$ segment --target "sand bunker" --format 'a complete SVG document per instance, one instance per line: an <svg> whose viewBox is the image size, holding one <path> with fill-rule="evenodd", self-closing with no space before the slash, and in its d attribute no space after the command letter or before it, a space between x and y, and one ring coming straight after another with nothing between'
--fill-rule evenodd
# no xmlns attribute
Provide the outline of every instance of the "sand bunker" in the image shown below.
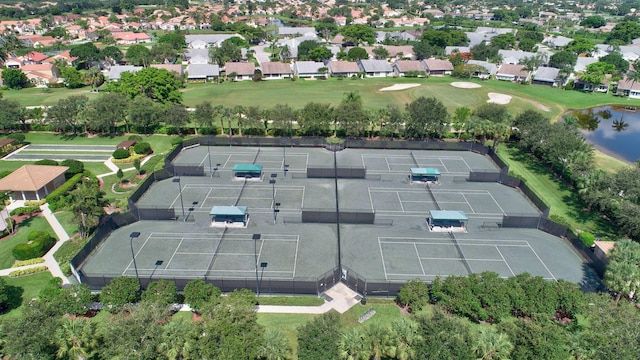
<svg viewBox="0 0 640 360"><path fill-rule="evenodd" d="M481 87L481 85L469 82L452 82L450 85L457 88L472 89Z"/></svg>
<svg viewBox="0 0 640 360"><path fill-rule="evenodd" d="M503 105L507 104L511 101L512 97L512 96L504 94L496 93L490 93L492 92L488 93L489 99L487 102L492 103L499 104L503 104Z"/></svg>
<svg viewBox="0 0 640 360"><path fill-rule="evenodd" d="M420 84L395 84L395 85L388 87L383 88L378 91L395 91L404 90L420 86Z"/></svg>

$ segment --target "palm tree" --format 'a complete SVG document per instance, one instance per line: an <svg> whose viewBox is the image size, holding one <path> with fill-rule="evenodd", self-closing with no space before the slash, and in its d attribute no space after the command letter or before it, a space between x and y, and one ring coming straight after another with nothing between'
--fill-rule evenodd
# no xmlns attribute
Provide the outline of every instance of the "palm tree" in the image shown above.
<svg viewBox="0 0 640 360"><path fill-rule="evenodd" d="M92 321L81 318L74 319L64 318L61 325L57 330L55 336L55 342L58 347L57 356L61 358L75 358L79 360L83 360L93 356L98 348L98 337L96 333L96 324Z"/></svg>
<svg viewBox="0 0 640 360"><path fill-rule="evenodd" d="M485 326L480 329L477 335L473 350L476 356L477 356L482 360L499 360L508 359L510 354L514 347L506 334L498 332L495 328L489 326Z"/></svg>
<svg viewBox="0 0 640 360"><path fill-rule="evenodd" d="M241 105L237 105L233 107L232 113L236 119L238 127L238 135L242 137L242 126L243 122L242 121L244 116L243 111L244 113L244 107Z"/></svg>
<svg viewBox="0 0 640 360"><path fill-rule="evenodd" d="M225 109L224 105L218 104L213 107L213 117L219 117L220 121L220 124L221 134L225 133L224 121Z"/></svg>
<svg viewBox="0 0 640 360"><path fill-rule="evenodd" d="M338 342L339 358L342 360L368 360L370 357L370 353L366 347L364 335L360 329L356 328L352 328L343 331Z"/></svg>
<svg viewBox="0 0 640 360"><path fill-rule="evenodd" d="M170 360L176 360L189 358L190 353L195 350L195 341L198 339L194 335L195 330L192 322L181 318L175 321L170 321L162 327L163 332L162 337L157 349L161 353L165 355Z"/></svg>
<svg viewBox="0 0 640 360"><path fill-rule="evenodd" d="M103 74L99 68L94 66L94 67L89 68L85 73L85 81L94 89L98 87L104 83L105 79Z"/></svg>
<svg viewBox="0 0 640 360"><path fill-rule="evenodd" d="M399 360L408 360L415 357L414 345L418 342L422 340L422 336L418 332L418 325L413 321L407 318L402 318L391 323L392 337L394 344L392 348L393 350L389 356Z"/></svg>
<svg viewBox="0 0 640 360"><path fill-rule="evenodd" d="M267 329L263 335L263 339L258 350L258 358L265 360L286 360L291 358L291 347L285 335L277 329Z"/></svg>
<svg viewBox="0 0 640 360"><path fill-rule="evenodd" d="M387 326L377 323L373 323L368 327L366 328L365 335L365 341L368 346L370 352L369 353L373 360L377 360L390 354L393 350L391 331Z"/></svg>
<svg viewBox="0 0 640 360"><path fill-rule="evenodd" d="M289 46L285 44L281 49L280 54L281 59L284 61L285 59L289 59L291 56L291 52Z"/></svg>
<svg viewBox="0 0 640 360"><path fill-rule="evenodd" d="M634 299L633 298L640 285L639 283L640 275L640 269L637 264L618 261L611 261L609 264L605 273L604 282L608 288L617 293L616 298L616 305L618 304L622 296L626 296L630 299Z"/></svg>

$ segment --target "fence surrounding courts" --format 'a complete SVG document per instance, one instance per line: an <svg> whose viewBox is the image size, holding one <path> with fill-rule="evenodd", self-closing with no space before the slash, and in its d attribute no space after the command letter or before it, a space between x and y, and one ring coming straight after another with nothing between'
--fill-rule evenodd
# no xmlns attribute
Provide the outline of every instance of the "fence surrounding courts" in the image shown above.
<svg viewBox="0 0 640 360"><path fill-rule="evenodd" d="M323 166L317 166L313 167L307 167L307 178L358 178L362 179L366 178L366 168L362 167L343 167Z"/></svg>
<svg viewBox="0 0 640 360"><path fill-rule="evenodd" d="M371 210L358 210L340 209L339 213L334 209L302 209L302 223L338 223L338 222L347 224L375 224L375 212Z"/></svg>

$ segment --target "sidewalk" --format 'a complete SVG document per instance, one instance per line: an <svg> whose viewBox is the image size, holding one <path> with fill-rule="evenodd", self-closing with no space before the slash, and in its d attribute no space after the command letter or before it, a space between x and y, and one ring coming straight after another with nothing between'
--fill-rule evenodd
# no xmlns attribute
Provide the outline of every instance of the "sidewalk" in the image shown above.
<svg viewBox="0 0 640 360"><path fill-rule="evenodd" d="M119 168L116 164L113 163L111 158L110 158L104 162L104 165L109 168L112 172L97 175L98 179L99 178L116 174ZM146 162L152 158L153 154L152 155L146 156L141 162L141 166L143 166ZM134 166L129 168L123 169L123 172L133 171L136 170Z"/></svg>

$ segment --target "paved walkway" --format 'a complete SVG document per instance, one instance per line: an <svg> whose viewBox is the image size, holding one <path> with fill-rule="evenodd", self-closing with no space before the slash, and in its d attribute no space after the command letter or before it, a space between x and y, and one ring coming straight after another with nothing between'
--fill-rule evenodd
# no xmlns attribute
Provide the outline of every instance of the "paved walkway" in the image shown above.
<svg viewBox="0 0 640 360"><path fill-rule="evenodd" d="M116 174L119 168L116 164L113 163L111 158L110 158L104 162L104 165L108 167L111 171L111 172L98 175L96 176L99 178ZM141 161L141 166L143 166L147 161L151 159L153 155L150 155L146 157ZM123 169L123 172L133 171L136 170L134 166L129 168Z"/></svg>

